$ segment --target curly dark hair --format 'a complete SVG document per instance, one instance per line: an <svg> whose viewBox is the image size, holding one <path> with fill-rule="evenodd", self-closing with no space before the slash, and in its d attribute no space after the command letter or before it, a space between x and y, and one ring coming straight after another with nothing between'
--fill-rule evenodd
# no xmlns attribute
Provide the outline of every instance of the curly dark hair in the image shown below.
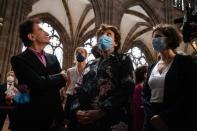
<svg viewBox="0 0 197 131"><path fill-rule="evenodd" d="M167 47L171 49L176 49L180 44L182 40L182 37L180 32L176 26L175 25L167 24L159 24L154 27L153 28L152 36L154 33L154 32L158 31L162 33L167 37L167 42L166 40L167 44Z"/></svg>
<svg viewBox="0 0 197 131"><path fill-rule="evenodd" d="M136 84L143 82L145 79L145 74L147 73L148 69L149 68L145 65L143 66L139 66L141 67L136 68L135 73L136 80Z"/></svg>
<svg viewBox="0 0 197 131"><path fill-rule="evenodd" d="M99 28L96 33L97 39L98 41L98 39L102 34L103 36L103 34L106 30L110 30L114 32L115 36L115 41L117 45L115 48L115 52L119 52L118 51L120 48L121 44L120 39L121 41L121 36L119 31L117 27L113 26L114 25L101 24Z"/></svg>
<svg viewBox="0 0 197 131"><path fill-rule="evenodd" d="M99 58L101 56L101 52L98 46L99 45L94 45L91 50L91 52L94 56L95 58Z"/></svg>
<svg viewBox="0 0 197 131"><path fill-rule="evenodd" d="M32 42L28 37L28 34L33 32L33 25L35 24L39 24L41 21L39 19L35 18L33 19L28 19L21 23L19 27L19 32L20 38L22 41L24 45L24 46L28 47L31 46Z"/></svg>

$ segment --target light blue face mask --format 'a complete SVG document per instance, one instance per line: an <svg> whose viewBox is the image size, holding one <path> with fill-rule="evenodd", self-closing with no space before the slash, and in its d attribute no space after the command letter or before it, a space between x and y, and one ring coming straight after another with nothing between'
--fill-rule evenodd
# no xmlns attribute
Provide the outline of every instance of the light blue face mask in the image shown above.
<svg viewBox="0 0 197 131"><path fill-rule="evenodd" d="M101 50L104 51L108 50L112 48L112 38L107 36L108 35L102 35L98 40L98 45Z"/></svg>
<svg viewBox="0 0 197 131"><path fill-rule="evenodd" d="M153 47L155 51L160 52L164 50L164 48L165 50L167 46L166 43L166 37L155 37L157 38L153 38L152 43Z"/></svg>

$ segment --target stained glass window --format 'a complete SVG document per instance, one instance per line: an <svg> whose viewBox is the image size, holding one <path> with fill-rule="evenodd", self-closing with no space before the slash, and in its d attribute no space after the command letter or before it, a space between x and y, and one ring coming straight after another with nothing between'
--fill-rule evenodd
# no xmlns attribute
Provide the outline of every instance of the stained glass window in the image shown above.
<svg viewBox="0 0 197 131"><path fill-rule="evenodd" d="M182 0L173 0L173 6L178 8L182 10L184 10L184 1Z"/></svg>
<svg viewBox="0 0 197 131"><path fill-rule="evenodd" d="M88 56L87 61L89 61L95 59L95 58L91 52L92 47L95 45L96 45L96 37L91 37L93 38L89 38L84 44L84 47L87 51L88 52Z"/></svg>
<svg viewBox="0 0 197 131"><path fill-rule="evenodd" d="M133 64L135 70L136 68L141 66L144 65L148 65L148 63L147 63L145 54L142 52L140 48L135 46L136 47L134 47L130 49L129 48L128 54L129 54L131 59L133 63Z"/></svg>

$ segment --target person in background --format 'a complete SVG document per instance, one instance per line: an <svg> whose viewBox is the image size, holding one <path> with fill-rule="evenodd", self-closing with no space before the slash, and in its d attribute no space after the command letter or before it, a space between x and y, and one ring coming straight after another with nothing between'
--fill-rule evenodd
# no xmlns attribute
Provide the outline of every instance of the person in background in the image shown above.
<svg viewBox="0 0 197 131"><path fill-rule="evenodd" d="M23 85L18 91L23 92L29 93L29 100L24 103L16 103L16 110L14 110L14 131L58 131L63 126L62 124L64 121L64 114L60 96L59 91L61 87L65 86L66 80L66 72L61 70L61 68L56 56L51 54L45 53L43 49L48 44L50 39L48 33L42 29L40 25L40 21L36 19L28 19L20 24L19 33L20 33L20 37L23 43L27 48L24 52L14 56L11 59L11 64L14 71L18 80L18 84Z"/></svg>
<svg viewBox="0 0 197 131"><path fill-rule="evenodd" d="M1 78L1 73L0 76L0 85L2 83Z"/></svg>
<svg viewBox="0 0 197 131"><path fill-rule="evenodd" d="M160 24L153 28L152 38L152 45L155 51L159 53L160 59L150 66L148 70L147 77L144 88L143 93L144 104L145 114L145 120L143 128L143 131L182 131L197 130L197 95L197 66L195 62L191 56L176 54L175 49L179 46L182 39L179 32L175 26L168 24Z"/></svg>
<svg viewBox="0 0 197 131"><path fill-rule="evenodd" d="M100 57L101 55L101 51L98 46L99 45L94 45L91 50L91 52L95 58L96 59Z"/></svg>
<svg viewBox="0 0 197 131"><path fill-rule="evenodd" d="M127 105L130 97L134 88L134 84L132 81L131 73L133 70L132 63L130 57L124 54L117 53L121 45L120 40L120 34L118 30L115 26L102 24L97 32L97 41L99 49L102 51L101 55L99 59L97 59L85 68L81 83L79 83L79 89L76 94L75 98L71 104L71 109L70 107L72 117L75 124L73 131L110 131L112 125L117 124L122 120L128 117L125 113L126 111L124 107Z"/></svg>
<svg viewBox="0 0 197 131"><path fill-rule="evenodd" d="M67 81L65 89L66 90L66 94L67 98L66 99L65 110L65 114L67 119L70 120L71 115L69 110L72 102L73 101L73 97L76 93L77 89L77 84L80 79L81 81L81 78L83 75L86 64L86 59L88 54L85 48L81 47L77 47L75 50L74 55L74 63L77 63L72 67L67 69ZM69 121L68 122L67 124L68 130L72 130L72 125L69 125L73 123Z"/></svg>
<svg viewBox="0 0 197 131"><path fill-rule="evenodd" d="M15 75L13 71L9 71L7 74L7 76L6 83L5 83L1 85L0 86L0 130L4 129L3 128L3 126L7 116L8 114L9 122L9 127L7 127L11 130L12 130L13 124L14 123L13 118L13 111L15 107L15 103L14 98L15 96L18 92L17 86L16 79Z"/></svg>
<svg viewBox="0 0 197 131"><path fill-rule="evenodd" d="M135 88L133 96L133 103L132 101L133 107L132 105L133 109L133 125L132 123L133 127L133 131L142 131L142 129L144 121L144 109L142 99L141 93L142 93L144 85L144 83L147 73L147 66L142 66L138 67L135 71L135 80L136 78Z"/></svg>

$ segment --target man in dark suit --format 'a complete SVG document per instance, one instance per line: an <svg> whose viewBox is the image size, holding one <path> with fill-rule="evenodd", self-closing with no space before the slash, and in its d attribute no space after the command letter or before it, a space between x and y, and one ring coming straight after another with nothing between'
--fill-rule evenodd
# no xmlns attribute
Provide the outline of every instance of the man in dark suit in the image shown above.
<svg viewBox="0 0 197 131"><path fill-rule="evenodd" d="M60 65L55 55L48 54L43 51L44 47L49 43L49 34L42 29L39 24L40 20L30 19L25 21L21 24L19 29L20 37L22 41L27 48L23 53L17 55L12 57L11 62L14 71L18 80L18 85L28 85L26 86L21 86L24 87L18 90L24 92L29 92L29 102L25 103L18 103L16 109L14 113L14 131L57 131L63 122L64 117L59 93L59 89L65 85L66 81L66 72L61 70Z"/></svg>

